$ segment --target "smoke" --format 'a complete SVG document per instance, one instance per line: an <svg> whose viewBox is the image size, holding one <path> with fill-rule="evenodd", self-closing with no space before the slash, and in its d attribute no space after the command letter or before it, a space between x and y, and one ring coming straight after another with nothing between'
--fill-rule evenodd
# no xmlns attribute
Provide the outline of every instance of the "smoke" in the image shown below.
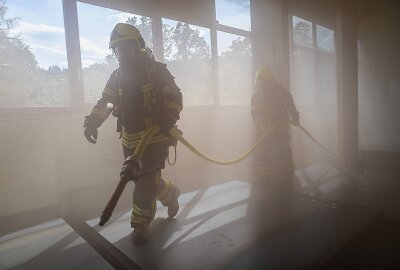
<svg viewBox="0 0 400 270"><path fill-rule="evenodd" d="M318 46L313 46L311 31L311 23L302 19L294 17L294 42L291 53L291 91L296 105L300 113L300 123L315 137L325 146L335 153L337 150L337 103L336 70L336 55L333 49L334 45L333 39L327 39L326 37L333 37L333 31L326 28L316 28L324 31L317 31L317 41L314 43ZM297 167L316 162L316 163L325 162L331 160L332 156L321 149L308 138L298 128L293 128L293 149L295 161Z"/></svg>
<svg viewBox="0 0 400 270"><path fill-rule="evenodd" d="M399 151L400 147L400 128L398 124L398 120L400 116L400 108L398 105L400 101L400 85L399 81L400 73L400 60L398 46L400 42L400 31L397 26L400 22L400 12L397 4L393 1L384 1L380 9L376 9L372 3L360 6L359 39L359 118L360 148L367 150L394 151Z"/></svg>

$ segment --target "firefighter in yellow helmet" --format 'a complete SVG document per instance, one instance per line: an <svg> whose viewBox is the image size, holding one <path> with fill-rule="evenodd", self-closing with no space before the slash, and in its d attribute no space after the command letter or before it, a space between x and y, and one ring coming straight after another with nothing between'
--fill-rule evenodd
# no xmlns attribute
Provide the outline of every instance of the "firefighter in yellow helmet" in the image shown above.
<svg viewBox="0 0 400 270"><path fill-rule="evenodd" d="M154 125L160 125L160 131L153 136L142 157L142 165L137 179L132 179L135 183L135 189L133 195L133 207L131 221L131 226L134 230L133 235L136 244L145 241L148 237L149 226L154 218L156 207L156 200L160 201L163 205L168 207L168 214L171 218L177 215L179 209L178 198L181 192L175 185L161 178L161 171L165 166L169 146L175 142L170 138L169 131L177 121L182 108L182 94L175 82L173 77L164 64L155 61L150 49L146 48L141 34L137 28L131 25L119 22L114 28L111 34L109 46L114 52L120 65L111 75L102 92L102 96L94 107L89 115L85 117L84 128L84 134L89 142L96 143L97 137L97 130L107 118L111 112L109 104L112 104L112 114L117 117L117 131L121 132L123 148L125 158L130 157L145 131Z"/></svg>
<svg viewBox="0 0 400 270"><path fill-rule="evenodd" d="M256 168L256 174L261 181L268 181L268 183L278 185L284 183L288 180L292 179L294 169L291 150L289 144L289 122L295 125L299 125L299 113L295 105L292 97L288 90L278 83L275 77L271 71L265 67L261 67L256 73L255 81L256 89L251 101L251 115L256 124L259 135L263 133L270 128L275 128L268 140L265 140L258 153Z"/></svg>

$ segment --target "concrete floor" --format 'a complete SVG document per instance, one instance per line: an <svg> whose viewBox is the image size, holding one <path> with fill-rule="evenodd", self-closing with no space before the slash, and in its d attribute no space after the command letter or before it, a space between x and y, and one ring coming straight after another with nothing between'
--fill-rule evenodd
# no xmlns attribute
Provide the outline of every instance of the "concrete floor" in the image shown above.
<svg viewBox="0 0 400 270"><path fill-rule="evenodd" d="M328 165L316 164L296 170L296 179L293 186L282 188L272 187L268 184L254 185L239 181L229 181L183 194L180 198L181 210L176 220L166 219L166 209L159 205L156 218L151 227L151 241L140 247L133 245L131 238L129 199L123 200L106 227L97 227L97 216L102 206L97 207L81 204L81 208L71 207L72 214L53 221L48 221L21 229L21 221L12 228L12 220L7 220L7 230L1 230L0 247L0 269L133 269L317 269L338 269L352 263L353 268L362 265L357 258L376 255L379 260L386 260L385 269L396 269L400 264L394 258L398 255L400 208L398 196L400 189L399 173L369 171L362 174L348 174ZM364 270L368 266L383 266L379 264L364 263Z"/></svg>

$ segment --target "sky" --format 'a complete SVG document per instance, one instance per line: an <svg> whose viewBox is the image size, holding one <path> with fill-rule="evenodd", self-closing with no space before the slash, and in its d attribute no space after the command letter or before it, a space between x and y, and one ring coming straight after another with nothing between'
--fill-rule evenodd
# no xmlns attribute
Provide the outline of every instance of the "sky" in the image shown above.
<svg viewBox="0 0 400 270"><path fill-rule="evenodd" d="M12 34L19 34L25 43L29 45L37 60L40 67L47 68L51 65L58 65L67 69L67 62L64 26L61 0L8 0L7 3L8 8L7 13L8 18L18 17L19 21L17 27L12 30ZM105 56L111 52L108 47L109 35L114 25L119 22L125 22L128 17L135 15L78 2L77 2L82 64L84 68L94 63L102 62ZM246 30L250 30L250 17L249 0L216 0L217 21L222 24ZM228 48L233 40L236 36L219 32L218 35L218 49L220 53ZM201 27L191 26L196 29L199 29L200 33L210 45L210 30ZM177 22L163 18L163 22L170 25L176 24Z"/></svg>
<svg viewBox="0 0 400 270"><path fill-rule="evenodd" d="M32 51L36 56L39 66L47 68L50 65L54 65L56 64L63 67L67 67L67 61L65 45L64 22L63 24L62 8L61 1L49 0L8 0L7 3L8 8L6 16L9 18L19 17L19 22L17 26L12 32L12 34L20 34L20 36L27 45L29 45Z"/></svg>

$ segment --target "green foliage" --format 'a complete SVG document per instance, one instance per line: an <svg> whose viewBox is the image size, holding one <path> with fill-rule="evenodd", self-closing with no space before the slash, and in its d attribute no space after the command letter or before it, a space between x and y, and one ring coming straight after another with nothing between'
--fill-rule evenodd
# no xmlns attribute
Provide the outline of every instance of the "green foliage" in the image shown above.
<svg viewBox="0 0 400 270"><path fill-rule="evenodd" d="M200 35L200 31L191 27L186 23L178 22L175 27L170 26L166 24L163 25L164 43L164 54L165 60L171 72L176 78L176 82L182 90L185 105L208 105L212 104L213 95L212 86L212 71L209 46L204 38Z"/></svg>
<svg viewBox="0 0 400 270"><path fill-rule="evenodd" d="M212 91L212 74L211 59L194 59L189 61L179 60L167 60L166 62L170 71L176 78L176 83L182 89L185 105L208 105L212 104L212 100L213 96Z"/></svg>
<svg viewBox="0 0 400 270"><path fill-rule="evenodd" d="M200 31L183 22L178 22L174 27L167 24L163 24L163 33L164 57L170 71L176 78L176 82L182 90L184 98L185 105L211 105L213 101L213 94L212 71L210 52L210 48L205 39L200 35ZM242 96L248 96L251 87L248 82L251 82L251 74L247 74L251 71L251 48L250 39L239 37L233 41L228 50L221 55L220 59L221 63L220 76L224 83L223 88L229 89L228 94L225 98L232 104L239 104L245 100ZM116 58L113 54L108 54L103 63L94 64L83 70L83 74L85 91L85 100L88 102L94 102L101 96L101 92L110 74L118 65ZM131 17L126 22L133 25L139 29L148 47L152 48L153 44L152 28L151 19L146 17Z"/></svg>
<svg viewBox="0 0 400 270"><path fill-rule="evenodd" d="M89 103L95 103L101 96L102 91L110 75L119 65L113 61L111 62L97 63L93 64L87 68L83 68L83 81L85 92L85 101Z"/></svg>
<svg viewBox="0 0 400 270"><path fill-rule="evenodd" d="M191 61L199 59L209 59L210 57L209 48L204 38L200 36L200 32L196 29L192 29L187 23L178 22L174 30L173 30L171 38L177 50L173 56L173 59L179 61Z"/></svg>
<svg viewBox="0 0 400 270"><path fill-rule="evenodd" d="M178 22L176 26L172 27L166 24L163 25L164 43L164 56L170 70L175 77L178 85L183 89L184 98L186 104L212 104L212 94L211 67L209 47L205 39L200 34L199 30L191 28L187 23ZM118 65L116 58L113 54L108 54L103 63L94 64L83 70L85 97L86 102L95 102L101 96L101 92L110 74ZM152 24L151 19L146 17L139 17L133 16L125 22L133 25L139 29L148 47L153 48Z"/></svg>
<svg viewBox="0 0 400 270"><path fill-rule="evenodd" d="M172 38L171 38L173 34L174 28L166 24L163 24L163 39L164 57L166 59L171 59L172 55L173 47L174 46Z"/></svg>
<svg viewBox="0 0 400 270"><path fill-rule="evenodd" d="M293 31L293 41L297 44L307 46L311 46L312 44L312 32L311 25L305 22L299 22L294 26Z"/></svg>
<svg viewBox="0 0 400 270"><path fill-rule="evenodd" d="M246 57L251 56L251 43L249 38L245 37L246 38L238 37L232 41L232 43L226 51L221 53L221 57L239 57L244 56Z"/></svg>
<svg viewBox="0 0 400 270"><path fill-rule="evenodd" d="M28 45L24 44L20 37L10 35L10 31L18 24L18 18L7 18L6 0L0 0L0 107L61 106L68 106L70 102L68 70L55 66L51 66L47 69L40 68L35 57ZM179 22L173 27L164 23L163 27L164 45L164 56L171 72L176 78L177 83L182 89L186 105L201 105L212 104L213 93L212 86L212 71L209 45L198 29L191 27L188 23ZM93 64L83 70L83 79L86 102L96 102L100 96L105 84L113 70L118 67L118 61L112 53L105 57L103 62ZM245 38L237 38L232 44L220 57L224 70L221 71L222 77L233 77L240 73L243 63L246 67L251 55L250 39ZM153 48L152 23L151 19L143 16L139 17L134 16L128 19L127 23L134 25L140 30L147 46ZM234 84L241 80L240 76L233 80L229 84Z"/></svg>
<svg viewBox="0 0 400 270"><path fill-rule="evenodd" d="M6 18L7 7L6 6L6 0L0 0L0 30L2 33L8 34L8 30L12 29L15 25L17 20L17 18Z"/></svg>
<svg viewBox="0 0 400 270"><path fill-rule="evenodd" d="M39 67L35 57L28 46L24 44L19 36L11 36L9 32L18 22L17 18L6 18L6 13L7 9L5 0L0 0L0 107L55 106L66 106L69 102L68 73L57 66L51 66L47 71Z"/></svg>
<svg viewBox="0 0 400 270"><path fill-rule="evenodd" d="M232 41L232 43L226 51L222 52L219 58L219 70L220 92L220 96L222 104L233 105L243 104L241 105L249 104L252 90L252 72L251 43L249 38L238 37Z"/></svg>
<svg viewBox="0 0 400 270"><path fill-rule="evenodd" d="M93 64L88 67L83 69L83 80L85 95L85 101L89 103L95 103L101 96L102 91L110 75L118 66L118 61L113 52L105 56L104 62L98 63ZM127 19L126 23L130 24L136 27L141 33L145 41L147 47L152 48L153 46L152 23L150 18L143 16L139 18L135 16Z"/></svg>
<svg viewBox="0 0 400 270"><path fill-rule="evenodd" d="M143 16L139 18L135 16L130 18L125 22L132 25L138 28L138 29L141 33L144 40L146 44L149 48L153 48L153 42L152 27L152 23L151 18Z"/></svg>

